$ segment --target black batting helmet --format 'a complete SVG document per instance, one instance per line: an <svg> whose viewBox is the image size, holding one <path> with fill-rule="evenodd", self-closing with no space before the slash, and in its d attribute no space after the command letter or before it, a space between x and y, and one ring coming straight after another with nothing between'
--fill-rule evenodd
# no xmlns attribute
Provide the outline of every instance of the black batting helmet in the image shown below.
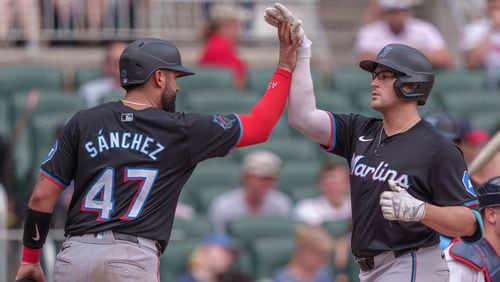
<svg viewBox="0 0 500 282"><path fill-rule="evenodd" d="M195 73L182 66L180 53L177 47L173 44L165 40L154 38L142 38L130 43L123 52L119 61L121 85L122 87L126 88L130 86L139 85L147 81L154 71L161 69L173 70L180 73L179 77L182 76L192 75Z"/></svg>
<svg viewBox="0 0 500 282"><path fill-rule="evenodd" d="M434 81L434 73L432 64L423 53L412 47L402 44L388 44L380 51L375 60L364 60L359 63L360 68L373 73L378 65L383 65L395 71L398 76L394 85L395 91L400 98L404 100L417 100L419 105L424 105L431 91ZM404 85L412 86L410 91L403 90Z"/></svg>
<svg viewBox="0 0 500 282"><path fill-rule="evenodd" d="M491 179L484 183L478 188L477 193L478 198L479 202L479 206L480 210L485 209L483 208L489 207L500 206L500 175Z"/></svg>
<svg viewBox="0 0 500 282"><path fill-rule="evenodd" d="M426 115L424 119L436 128L437 131L446 138L454 142L458 142L460 139L460 129L458 121L450 114L446 112L436 112Z"/></svg>

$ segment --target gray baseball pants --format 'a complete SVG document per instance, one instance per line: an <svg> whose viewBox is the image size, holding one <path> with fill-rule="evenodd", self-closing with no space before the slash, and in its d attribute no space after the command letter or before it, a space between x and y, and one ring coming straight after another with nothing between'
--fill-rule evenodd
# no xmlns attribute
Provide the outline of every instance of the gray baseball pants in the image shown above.
<svg viewBox="0 0 500 282"><path fill-rule="evenodd" d="M367 271L361 271L359 275L360 282L391 281L406 282L415 282L419 281L428 282L449 282L449 270L442 250L437 245L420 249L398 257L396 258L393 252L385 252L374 257L374 269Z"/></svg>
<svg viewBox="0 0 500 282"><path fill-rule="evenodd" d="M155 241L146 238L136 237L137 243L118 239L124 236L119 236L110 231L105 232L69 237L63 244L60 251L57 256L55 265L54 276L55 281L134 281L159 281L159 261L158 252Z"/></svg>

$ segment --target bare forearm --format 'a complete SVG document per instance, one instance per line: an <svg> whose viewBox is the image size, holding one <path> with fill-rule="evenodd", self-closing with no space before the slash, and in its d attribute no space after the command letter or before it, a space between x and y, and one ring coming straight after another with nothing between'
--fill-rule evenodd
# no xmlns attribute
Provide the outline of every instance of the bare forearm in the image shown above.
<svg viewBox="0 0 500 282"><path fill-rule="evenodd" d="M53 209L62 190L62 189L42 175L39 179L37 183L29 200L28 207L39 212L52 213Z"/></svg>
<svg viewBox="0 0 500 282"><path fill-rule="evenodd" d="M472 212L469 208L457 206L441 207L432 205L427 203L425 214L422 223L440 233L452 237L457 237L472 236L476 230L477 224L476 220Z"/></svg>

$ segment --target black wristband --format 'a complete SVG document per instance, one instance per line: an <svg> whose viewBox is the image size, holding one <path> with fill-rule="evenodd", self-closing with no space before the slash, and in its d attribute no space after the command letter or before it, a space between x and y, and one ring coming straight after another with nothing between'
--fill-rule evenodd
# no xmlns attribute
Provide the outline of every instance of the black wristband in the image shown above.
<svg viewBox="0 0 500 282"><path fill-rule="evenodd" d="M24 226L23 243L24 246L34 249L41 249L45 241L49 230L52 213L46 213L33 210L28 207L27 214Z"/></svg>

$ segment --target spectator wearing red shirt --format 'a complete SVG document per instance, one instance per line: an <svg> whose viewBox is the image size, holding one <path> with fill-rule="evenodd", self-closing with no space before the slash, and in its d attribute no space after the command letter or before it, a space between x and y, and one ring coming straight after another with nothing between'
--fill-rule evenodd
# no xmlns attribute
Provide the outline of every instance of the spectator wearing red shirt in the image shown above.
<svg viewBox="0 0 500 282"><path fill-rule="evenodd" d="M234 79L234 87L241 90L245 87L246 81L247 66L243 59L239 56L238 51L237 41L242 29L242 24L248 16L245 10L234 5L224 4L212 6L210 10L210 17L204 29L203 36L205 43L200 57L198 63L202 66L219 67L228 68L232 71Z"/></svg>

